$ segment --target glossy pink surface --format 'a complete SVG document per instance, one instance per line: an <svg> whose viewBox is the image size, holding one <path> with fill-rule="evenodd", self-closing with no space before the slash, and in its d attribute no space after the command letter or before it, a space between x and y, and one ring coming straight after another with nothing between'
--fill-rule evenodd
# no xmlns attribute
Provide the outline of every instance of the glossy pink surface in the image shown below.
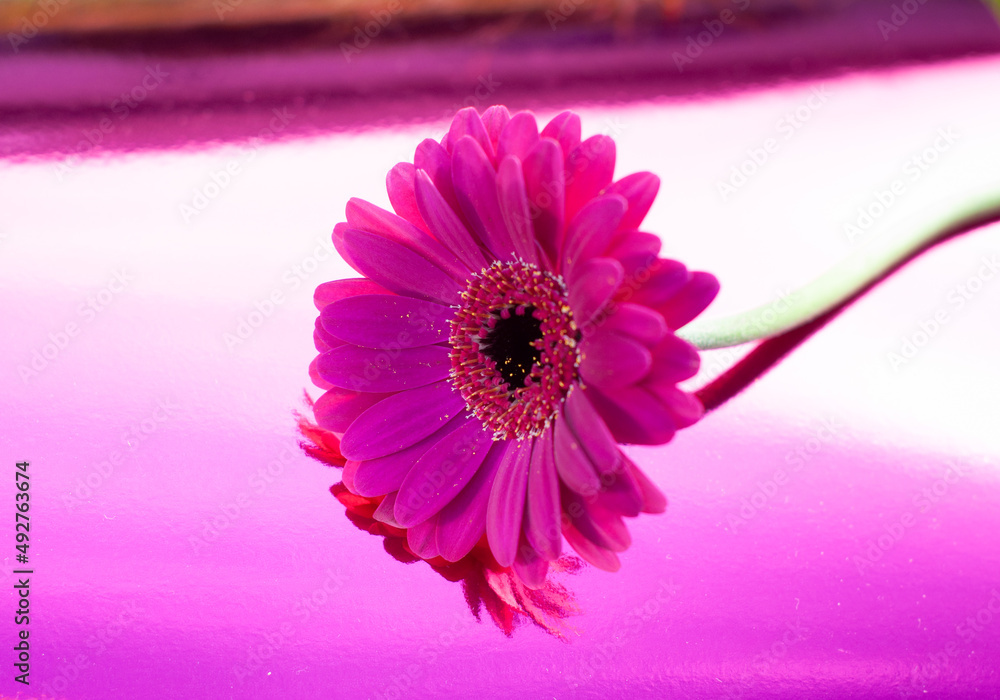
<svg viewBox="0 0 1000 700"><path fill-rule="evenodd" d="M65 173L56 159L0 164L2 324L3 460L31 460L32 692L68 698L501 697L795 698L996 697L1000 694L1000 434L997 427L1000 229L978 231L920 259L852 307L753 387L662 448L630 451L671 501L666 515L638 518L619 574L586 570L563 579L584 612L569 619L569 644L526 626L509 638L471 616L459 589L422 564L403 565L385 555L381 541L354 528L328 490L339 475L298 451L294 422L312 355L312 288L349 270L325 247L350 195L385 204L384 173L426 136L440 137L443 121L263 145L136 153L82 161ZM724 288L710 315L776 300L932 197L958 197L972 185L1000 179L998 58L983 58L774 88L700 101L653 101L581 110L586 134L610 132L618 142L618 174L650 168L664 179L646 228L663 235L666 253L719 276ZM758 172L727 199L717 185L771 137L780 145ZM897 179L904 190L876 223L852 239L843 228ZM239 166L203 211L181 210L207 191L231 162ZM733 362L734 352L706 354L703 380ZM5 553L7 611L15 606L10 542ZM912 176L906 167L936 147L934 162ZM2 693L18 694L4 650ZM51 356L28 376L35 351ZM900 363L906 339L921 347ZM786 132L796 109L809 116ZM16 628L3 625L6 650Z"/></svg>

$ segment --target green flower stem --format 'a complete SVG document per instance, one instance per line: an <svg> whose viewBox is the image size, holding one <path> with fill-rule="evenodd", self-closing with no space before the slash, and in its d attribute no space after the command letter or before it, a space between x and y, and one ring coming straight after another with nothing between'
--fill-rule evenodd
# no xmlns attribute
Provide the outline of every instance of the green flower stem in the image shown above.
<svg viewBox="0 0 1000 700"><path fill-rule="evenodd" d="M1000 192L994 190L968 198L962 205L946 204L910 217L893 230L877 236L822 275L790 295L781 305L767 304L745 312L718 319L696 320L676 333L701 350L729 347L776 336L800 326L841 305L923 251L952 236L1000 220Z"/></svg>
<svg viewBox="0 0 1000 700"><path fill-rule="evenodd" d="M1000 0L985 0L985 3L992 12L994 16L994 18L1000 21Z"/></svg>

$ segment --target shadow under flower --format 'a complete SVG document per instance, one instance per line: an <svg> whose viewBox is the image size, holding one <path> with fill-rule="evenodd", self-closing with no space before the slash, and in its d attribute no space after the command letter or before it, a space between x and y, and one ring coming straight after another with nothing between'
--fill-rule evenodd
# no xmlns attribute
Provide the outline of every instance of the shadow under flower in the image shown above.
<svg viewBox="0 0 1000 700"><path fill-rule="evenodd" d="M382 538L385 551L400 563L408 564L423 561L434 571L448 581L461 584L465 600L475 618L481 622L485 613L507 637L512 637L515 628L531 622L551 635L568 642L566 634L570 629L565 622L567 617L581 613L573 594L568 588L549 579L539 589L528 588L511 569L500 566L492 555L485 537L460 561L450 562L439 556L427 560L414 553L407 543L406 530L376 520L375 513L385 496L368 498L351 493L341 481L329 489L344 508L346 517L359 529ZM298 413L298 427L303 439L299 444L307 455L332 467L343 468L346 461L340 450L340 440L336 434L320 427L308 418ZM564 556L550 563L549 572L572 575L581 569L583 563L575 557ZM306 399L311 413L313 401L307 395Z"/></svg>

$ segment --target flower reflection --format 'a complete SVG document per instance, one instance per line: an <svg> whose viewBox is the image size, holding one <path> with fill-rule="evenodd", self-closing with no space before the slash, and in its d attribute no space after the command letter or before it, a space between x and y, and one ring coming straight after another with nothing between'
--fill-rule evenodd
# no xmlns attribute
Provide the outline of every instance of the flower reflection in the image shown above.
<svg viewBox="0 0 1000 700"><path fill-rule="evenodd" d="M476 619L482 621L484 612L508 637L519 624L531 622L556 637L564 638L566 629L562 620L579 612L572 594L565 586L555 583L550 576L542 587L534 588L527 587L511 569L499 566L485 542L477 543L469 553L456 562L451 562L439 556L424 560L408 546L406 530L378 521L375 516L386 496L364 497L353 493L341 482L331 487L331 492L345 508L345 515L357 528L384 539L384 548L393 558L405 564L424 561L436 572L448 581L461 583L465 600ZM342 468L346 461L340 451L338 437L300 415L298 428L305 439L301 444L304 451L314 458L331 466ZM578 571L582 563L574 557L564 556L550 564L550 572L572 573Z"/></svg>

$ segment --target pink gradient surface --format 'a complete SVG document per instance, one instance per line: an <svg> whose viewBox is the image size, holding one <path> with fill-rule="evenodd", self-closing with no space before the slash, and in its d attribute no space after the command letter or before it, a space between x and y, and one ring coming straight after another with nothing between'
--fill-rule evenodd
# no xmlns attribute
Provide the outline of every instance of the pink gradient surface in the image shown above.
<svg viewBox="0 0 1000 700"><path fill-rule="evenodd" d="M15 685L5 650L1 693L16 697L103 698L454 697L693 698L1000 697L1000 434L997 430L1000 340L1000 229L978 231L916 261L830 324L760 382L664 447L629 452L671 500L665 516L643 516L629 526L634 540L617 575L589 569L559 580L573 590L583 614L569 619L569 644L528 626L506 639L490 622L476 623L458 589L421 564L403 565L384 554L381 541L354 528L328 490L338 473L300 454L293 415L309 382L315 285L350 273L324 246L350 195L387 205L383 176L423 138L441 136L443 121L251 146L236 143L189 151L146 151L81 161L66 172L55 159L0 163L0 269L4 464L31 461L32 681L30 693ZM663 236L666 254L716 274L724 285L712 316L775 300L933 199L957 197L975 183L1000 182L1000 59L983 58L903 70L885 71L697 101L662 100L581 110L585 135L608 132L618 141L617 174L654 169L664 182L645 227ZM780 146L734 195L723 198L717 184L771 137ZM843 228L898 178L905 190L863 235L851 238ZM207 192L231 162L239 166L204 210L192 216L181 208ZM7 611L15 607L12 541L3 554ZM706 353L702 381L731 363L736 353ZM905 168L931 148L938 153L914 178ZM912 358L893 362L907 339L921 346ZM73 323L76 331L55 354L49 349ZM7 620L0 646L8 650L16 628ZM27 375L35 352L51 356ZM788 114L809 114L787 133Z"/></svg>

